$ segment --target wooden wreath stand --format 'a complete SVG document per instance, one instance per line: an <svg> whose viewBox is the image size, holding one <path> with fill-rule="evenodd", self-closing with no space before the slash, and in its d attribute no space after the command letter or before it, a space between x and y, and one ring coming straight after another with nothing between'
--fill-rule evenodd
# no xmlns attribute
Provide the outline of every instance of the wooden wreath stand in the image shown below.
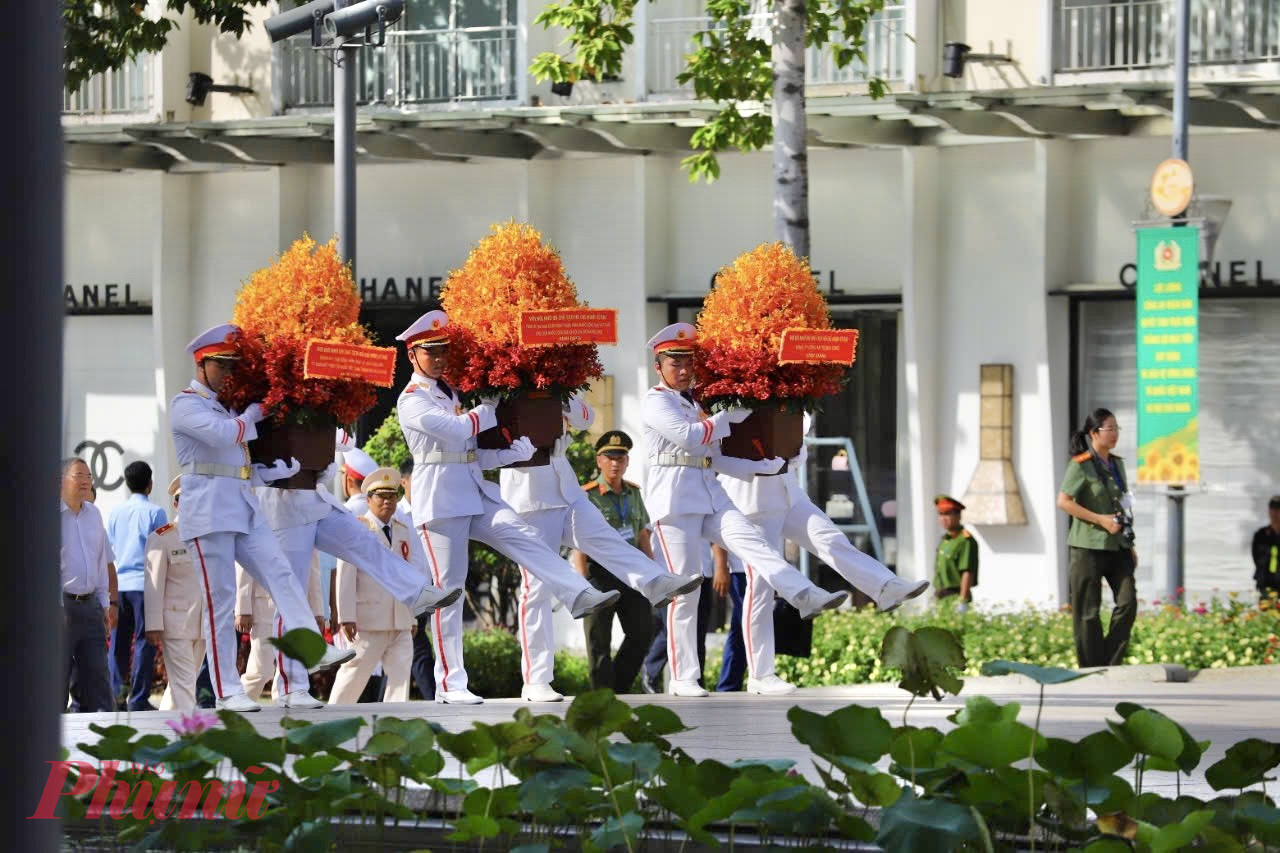
<svg viewBox="0 0 1280 853"><path fill-rule="evenodd" d="M789 411L785 403L765 402L753 408L751 415L743 422L731 425L730 435L722 440L721 449L724 455L753 460L778 457L787 461L797 455L803 446L804 430L804 419L802 411Z"/></svg>
<svg viewBox="0 0 1280 853"><path fill-rule="evenodd" d="M521 391L518 396L503 400L497 407L497 426L481 432L477 436L478 448L496 450L508 448L514 440L522 436L528 437L537 449L533 457L526 461L514 463L505 467L515 468L534 467L550 464L550 453L556 441L564 432L562 403L548 391Z"/></svg>
<svg viewBox="0 0 1280 853"><path fill-rule="evenodd" d="M291 458L296 458L301 464L301 470L292 477L270 483L274 487L290 489L314 489L322 472L334 461L336 444L335 427L328 424L315 424L303 425L291 423L280 424L268 419L257 424L258 437L248 444L252 461L270 466L278 459L283 459L287 464Z"/></svg>

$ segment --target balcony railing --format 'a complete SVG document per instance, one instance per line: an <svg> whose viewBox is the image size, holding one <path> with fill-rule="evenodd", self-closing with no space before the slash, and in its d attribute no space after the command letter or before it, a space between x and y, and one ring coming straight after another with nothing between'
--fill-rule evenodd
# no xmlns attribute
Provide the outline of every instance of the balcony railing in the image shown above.
<svg viewBox="0 0 1280 853"><path fill-rule="evenodd" d="M152 57L144 53L119 69L98 74L89 78L77 91L63 94L63 113L67 115L88 116L104 116L151 113L155 103L155 92Z"/></svg>
<svg viewBox="0 0 1280 853"><path fill-rule="evenodd" d="M889 82L900 82L906 79L907 41L905 27L906 13L904 5L888 5L868 23L865 48L866 63L854 62L843 68L837 67L833 52L828 48L809 47L806 52L806 84L811 85L861 83L876 77ZM675 78L685 69L687 55L695 50L694 35L710 27L710 19L706 16L654 19L649 22L648 62L647 77L650 94L672 94L692 92L692 87L680 85Z"/></svg>
<svg viewBox="0 0 1280 853"><path fill-rule="evenodd" d="M1058 0L1055 40L1055 70L1063 73L1110 70L1130 70L1172 65L1175 45L1175 0L1086 0ZM1203 65L1255 63L1280 60L1280 0L1192 0L1189 22L1190 63Z"/></svg>
<svg viewBox="0 0 1280 853"><path fill-rule="evenodd" d="M443 30L393 30L386 33L386 45L381 48L363 48L357 52L358 102L363 105L376 104L396 106L425 103L513 100L516 96L516 26L498 26ZM330 51L312 49L306 40L286 42L283 51L283 107L288 108L332 106L333 72Z"/></svg>

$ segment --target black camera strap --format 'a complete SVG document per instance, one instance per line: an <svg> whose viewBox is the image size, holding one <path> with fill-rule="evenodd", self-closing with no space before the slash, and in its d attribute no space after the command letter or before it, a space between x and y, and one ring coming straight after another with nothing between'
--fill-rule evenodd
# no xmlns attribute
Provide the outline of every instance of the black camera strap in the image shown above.
<svg viewBox="0 0 1280 853"><path fill-rule="evenodd" d="M1119 466L1113 466L1102 461L1091 445L1089 451L1093 465L1100 480L1110 480L1117 488L1120 496L1124 495L1126 491L1126 484L1120 473ZM1118 496L1112 494L1113 501L1117 506L1117 512L1121 509Z"/></svg>

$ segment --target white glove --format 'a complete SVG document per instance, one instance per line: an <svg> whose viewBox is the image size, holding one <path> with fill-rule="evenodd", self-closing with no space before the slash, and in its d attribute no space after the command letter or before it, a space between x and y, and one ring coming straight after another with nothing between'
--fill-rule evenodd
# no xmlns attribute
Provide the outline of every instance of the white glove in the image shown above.
<svg viewBox="0 0 1280 853"><path fill-rule="evenodd" d="M269 483L283 479L287 479L297 474L301 469L300 463L296 458L292 458L288 464L282 459L276 459L272 466L268 467L259 463L253 466L257 471L259 478L265 483Z"/></svg>
<svg viewBox="0 0 1280 853"><path fill-rule="evenodd" d="M732 424L736 424L741 423L747 419L752 414L751 410L743 408L731 408L722 413L726 421Z"/></svg>
<svg viewBox="0 0 1280 853"><path fill-rule="evenodd" d="M497 467L503 467L515 463L529 460L537 450L529 438L522 436L512 442L509 448L496 451Z"/></svg>
<svg viewBox="0 0 1280 853"><path fill-rule="evenodd" d="M338 462L331 462L321 474L318 479L317 483L332 489L336 481L337 476L340 469Z"/></svg>
<svg viewBox="0 0 1280 853"><path fill-rule="evenodd" d="M756 475L774 475L781 471L785 461L780 457L772 457L752 462Z"/></svg>
<svg viewBox="0 0 1280 853"><path fill-rule="evenodd" d="M527 436L521 436L513 441L508 450L514 454L513 461L523 462L532 458L536 452L537 448Z"/></svg>
<svg viewBox="0 0 1280 853"><path fill-rule="evenodd" d="M481 405L487 406L495 410L499 404L500 398L496 396L481 396L479 399Z"/></svg>
<svg viewBox="0 0 1280 853"><path fill-rule="evenodd" d="M555 440L552 451L552 456L562 456L566 455L568 446L571 442L570 436L565 433Z"/></svg>
<svg viewBox="0 0 1280 853"><path fill-rule="evenodd" d="M239 417L247 423L257 424L266 418L260 403L255 402L248 405Z"/></svg>

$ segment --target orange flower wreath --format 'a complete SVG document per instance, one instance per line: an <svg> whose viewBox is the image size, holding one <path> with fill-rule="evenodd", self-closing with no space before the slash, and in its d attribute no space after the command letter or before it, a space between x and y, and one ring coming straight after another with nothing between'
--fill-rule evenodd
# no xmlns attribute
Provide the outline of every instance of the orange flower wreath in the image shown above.
<svg viewBox="0 0 1280 853"><path fill-rule="evenodd" d="M541 234L529 225L512 221L492 227L492 233L477 244L461 268L450 273L440 297L450 321L450 357L447 380L465 394L511 396L523 389L549 391L563 401L603 373L595 344L531 347L520 346L520 318L523 311L583 307L556 251L544 243Z"/></svg>
<svg viewBox="0 0 1280 853"><path fill-rule="evenodd" d="M336 238L321 246L305 234L272 264L257 271L238 293L233 322L243 330L238 347L242 359L239 368L229 379L225 396L238 409L258 400L275 421L307 424L328 421L336 425L350 425L377 403L374 386L360 380L304 379L304 362L307 343L313 339L370 346L372 336L359 322L360 300L350 269L337 252Z"/></svg>
<svg viewBox="0 0 1280 853"><path fill-rule="evenodd" d="M783 331L796 328L825 330L831 328L828 306L814 280L809 265L784 244L779 242L763 244L737 258L732 265L721 269L697 319L699 344L697 355L698 396L712 410L733 406L752 408L765 401L790 401L808 411L816 410L818 399L838 392L848 380L847 367L837 364L778 364L778 357Z"/></svg>

